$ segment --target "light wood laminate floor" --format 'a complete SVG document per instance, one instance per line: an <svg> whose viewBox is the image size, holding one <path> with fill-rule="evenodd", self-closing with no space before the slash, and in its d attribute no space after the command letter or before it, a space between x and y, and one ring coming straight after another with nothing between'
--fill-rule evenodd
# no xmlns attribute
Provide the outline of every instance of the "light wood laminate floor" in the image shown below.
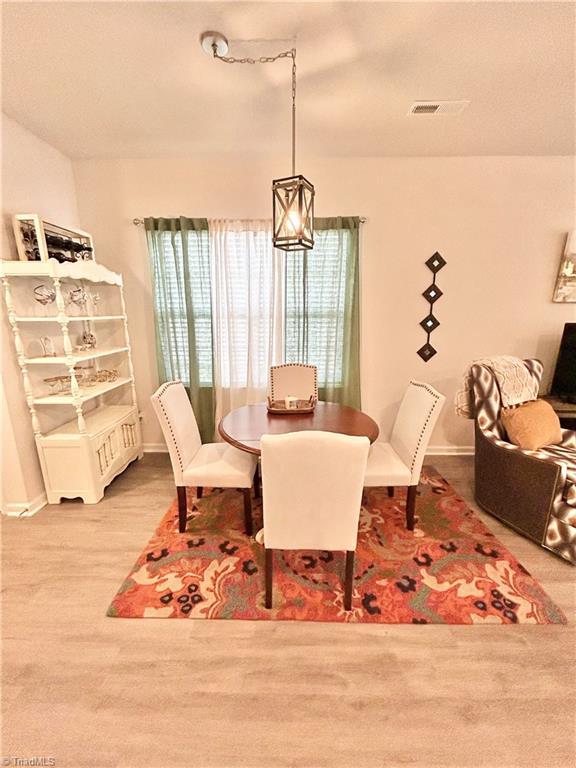
<svg viewBox="0 0 576 768"><path fill-rule="evenodd" d="M172 499L173 490L167 455L148 455L114 482L99 505L87 506L71 502L48 507L30 519L3 519L3 755L24 758L35 756L54 757L57 768L87 766L228 768L421 766L566 768L575 762L574 588L576 569L480 513L491 529L519 558L569 616L570 626L483 626L342 625L315 623L107 619L107 606ZM472 503L472 458L434 457L428 460Z"/></svg>

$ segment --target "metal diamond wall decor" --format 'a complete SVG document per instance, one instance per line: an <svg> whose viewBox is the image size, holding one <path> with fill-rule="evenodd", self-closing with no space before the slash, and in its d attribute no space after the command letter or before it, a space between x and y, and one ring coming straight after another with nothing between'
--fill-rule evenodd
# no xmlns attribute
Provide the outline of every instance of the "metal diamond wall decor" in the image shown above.
<svg viewBox="0 0 576 768"><path fill-rule="evenodd" d="M422 295L426 300L430 302L431 305L438 299L442 296L442 291L433 283L424 291Z"/></svg>
<svg viewBox="0 0 576 768"><path fill-rule="evenodd" d="M432 313L430 314L422 320L420 324L427 333L431 333L434 330L439 326L439 322Z"/></svg>
<svg viewBox="0 0 576 768"><path fill-rule="evenodd" d="M426 343L416 352L424 362L429 361L438 351L430 344L430 335L440 324L438 320L433 313L434 304L444 294L436 284L436 275L447 263L440 253L436 252L424 263L431 271L433 275L433 280L431 284L421 295L429 302L429 314L419 323L427 335Z"/></svg>

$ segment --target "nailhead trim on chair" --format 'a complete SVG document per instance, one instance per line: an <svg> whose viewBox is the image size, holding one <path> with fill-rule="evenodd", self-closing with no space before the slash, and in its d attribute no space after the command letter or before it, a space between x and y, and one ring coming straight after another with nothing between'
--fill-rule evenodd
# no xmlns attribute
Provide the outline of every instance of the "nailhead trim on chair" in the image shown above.
<svg viewBox="0 0 576 768"><path fill-rule="evenodd" d="M314 397L317 398L318 391L317 378L317 366L309 364L295 363L290 363L288 364L284 364L273 366L271 366L270 371L271 395L272 400L275 400L274 389L274 380L272 372L277 369L291 367L308 368L312 368L314 372Z"/></svg>
<svg viewBox="0 0 576 768"><path fill-rule="evenodd" d="M168 387L174 385L183 383L180 381L171 381L165 383L160 391L156 396L167 424L169 428L173 444L177 454L181 470L183 471L184 469L182 460L178 445L175 439L174 433L171 422L167 414L161 399L162 396Z"/></svg>
<svg viewBox="0 0 576 768"><path fill-rule="evenodd" d="M411 380L409 384L423 388L435 398L435 402L430 409L421 430L415 452L413 456L410 470L412 473L422 440L428 424L440 398L438 394L426 384Z"/></svg>

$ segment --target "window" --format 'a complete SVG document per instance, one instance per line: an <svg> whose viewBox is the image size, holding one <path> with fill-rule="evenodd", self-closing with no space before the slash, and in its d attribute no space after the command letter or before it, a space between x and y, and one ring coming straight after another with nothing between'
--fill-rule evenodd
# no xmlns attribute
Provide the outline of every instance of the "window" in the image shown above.
<svg viewBox="0 0 576 768"><path fill-rule="evenodd" d="M271 222L183 219L145 219L152 268L160 381L180 379L187 384L196 416L201 412L203 438L214 434L214 419L239 406L264 400L270 365L286 362L300 362L317 365L320 398L360 407L358 276L358 218L316 219L315 246L312 251L286 253L272 249Z"/></svg>
<svg viewBox="0 0 576 768"><path fill-rule="evenodd" d="M269 366L282 360L283 348L281 326L283 309L277 304L283 278L281 263L283 254L274 250L271 244L272 232L268 222L215 222L210 235L211 259L213 343L215 362L215 379L221 387L236 389L266 390Z"/></svg>
<svg viewBox="0 0 576 768"><path fill-rule="evenodd" d="M319 387L326 387L330 382L334 386L342 386L344 355L344 334L346 322L346 295L349 266L351 232L331 229L316 233L314 250L308 252L287 254L285 318L285 362L304 362L317 365Z"/></svg>

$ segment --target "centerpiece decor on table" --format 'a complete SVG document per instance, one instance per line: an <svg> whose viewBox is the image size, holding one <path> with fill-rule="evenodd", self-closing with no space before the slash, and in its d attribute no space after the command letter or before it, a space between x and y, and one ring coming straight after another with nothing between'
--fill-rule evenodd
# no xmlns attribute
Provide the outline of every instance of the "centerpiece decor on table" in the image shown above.
<svg viewBox="0 0 576 768"><path fill-rule="evenodd" d="M280 400L273 400L269 395L267 399L267 409L269 413L278 414L287 414L292 415L296 414L309 413L313 412L317 401L311 394L310 399L301 399L292 396L288 396Z"/></svg>

